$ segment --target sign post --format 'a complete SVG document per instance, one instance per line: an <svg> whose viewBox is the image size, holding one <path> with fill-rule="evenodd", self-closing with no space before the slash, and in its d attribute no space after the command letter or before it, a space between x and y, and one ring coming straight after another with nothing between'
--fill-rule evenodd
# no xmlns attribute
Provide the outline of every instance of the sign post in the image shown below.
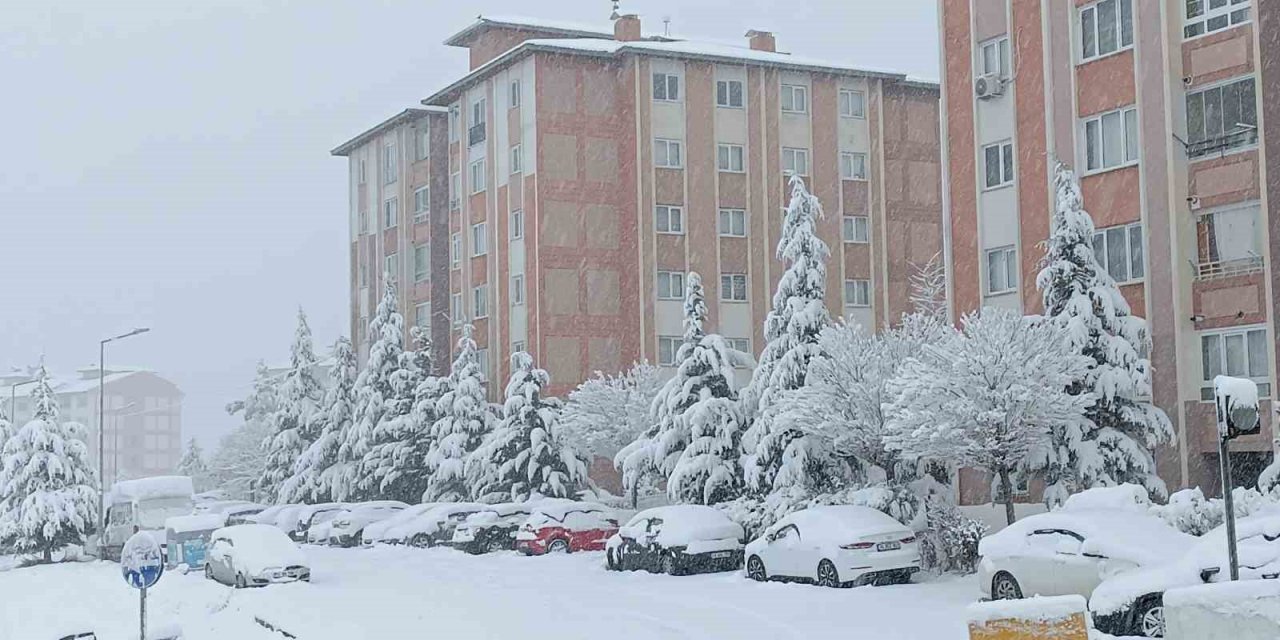
<svg viewBox="0 0 1280 640"><path fill-rule="evenodd" d="M146 606L147 590L158 582L164 570L163 554L159 545L152 536L144 532L138 532L129 538L121 552L121 571L126 582L132 587L140 590L140 640L146 640L146 625L147 621Z"/></svg>
<svg viewBox="0 0 1280 640"><path fill-rule="evenodd" d="M1256 434L1260 432L1257 384L1250 380L1217 375L1214 380L1214 389L1217 423L1219 435L1219 449L1229 565L1230 580L1235 581L1239 579L1239 569L1231 476L1231 464L1229 456L1229 441L1241 435Z"/></svg>

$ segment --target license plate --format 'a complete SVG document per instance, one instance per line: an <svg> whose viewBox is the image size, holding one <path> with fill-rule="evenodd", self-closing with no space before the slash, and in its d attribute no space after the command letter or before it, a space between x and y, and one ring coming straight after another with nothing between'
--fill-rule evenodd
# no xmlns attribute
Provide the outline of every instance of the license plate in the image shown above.
<svg viewBox="0 0 1280 640"><path fill-rule="evenodd" d="M899 550L901 547L901 542L889 542L879 543L875 546L877 551L890 551Z"/></svg>
<svg viewBox="0 0 1280 640"><path fill-rule="evenodd" d="M712 559L722 559L731 557L732 553L727 551L720 552L715 552L711 554Z"/></svg>

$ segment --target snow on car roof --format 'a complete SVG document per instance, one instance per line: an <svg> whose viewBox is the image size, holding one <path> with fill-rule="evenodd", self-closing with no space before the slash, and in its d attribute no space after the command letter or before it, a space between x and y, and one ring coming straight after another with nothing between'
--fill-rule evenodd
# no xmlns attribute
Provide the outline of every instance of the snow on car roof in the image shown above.
<svg viewBox="0 0 1280 640"><path fill-rule="evenodd" d="M403 509L409 506L405 503L397 501L373 501L369 502L359 503L347 507L347 510L353 513L360 513L375 510L382 510L390 508L397 509Z"/></svg>
<svg viewBox="0 0 1280 640"><path fill-rule="evenodd" d="M301 564L305 562L303 554L296 544L283 532L274 526L261 524L244 524L219 529L213 533L212 540L223 538L230 540L237 560L258 567Z"/></svg>
<svg viewBox="0 0 1280 640"><path fill-rule="evenodd" d="M712 507L700 505L673 505L648 509L637 514L628 521L628 527L644 519L657 518L662 520L658 542L664 546L684 544L696 540L742 539L744 531L741 525L731 520L722 512Z"/></svg>
<svg viewBox="0 0 1280 640"><path fill-rule="evenodd" d="M1149 510L1151 503L1146 489L1136 484L1124 484L1112 487L1096 487L1069 496L1059 511L1074 511L1108 509L1115 510L1130 510L1141 513L1145 513Z"/></svg>
<svg viewBox="0 0 1280 640"><path fill-rule="evenodd" d="M111 492L112 501L123 500L144 500L168 497L191 497L194 493L192 479L186 476L158 476L131 480L120 481L113 485Z"/></svg>
<svg viewBox="0 0 1280 640"><path fill-rule="evenodd" d="M165 528L176 533L181 533L197 531L214 530L221 528L224 523L224 517L219 514L204 514L200 515L175 516L166 519Z"/></svg>
<svg viewBox="0 0 1280 640"><path fill-rule="evenodd" d="M577 501L565 499L547 499L540 502L532 509L532 513L543 515L556 520L563 520L568 513L577 512L593 512L612 513L611 509L599 503Z"/></svg>
<svg viewBox="0 0 1280 640"><path fill-rule="evenodd" d="M870 507L851 505L828 505L811 507L791 514L783 521L796 524L801 531L801 536L820 536L835 533L846 534L855 532L859 535L872 535L897 531L910 530L905 526L886 514Z"/></svg>
<svg viewBox="0 0 1280 640"><path fill-rule="evenodd" d="M1140 565L1147 565L1178 557L1187 551L1196 539L1176 530L1157 517L1131 510L1095 509L1070 511L1064 510L1029 516L982 540L979 545L979 555L996 557L1016 555L1030 550L1026 536L1034 531L1059 529L1075 533L1085 538L1083 552L1130 561Z"/></svg>

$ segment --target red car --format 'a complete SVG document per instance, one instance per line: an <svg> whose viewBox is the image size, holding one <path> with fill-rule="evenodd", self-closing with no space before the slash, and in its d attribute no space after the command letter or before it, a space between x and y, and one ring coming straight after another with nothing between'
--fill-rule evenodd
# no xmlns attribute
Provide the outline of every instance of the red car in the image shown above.
<svg viewBox="0 0 1280 640"><path fill-rule="evenodd" d="M541 501L533 509L528 519L516 534L515 548L527 555L540 555L548 553L566 553L580 551L604 551L607 540L619 530L619 524L611 509L600 504L558 499Z"/></svg>

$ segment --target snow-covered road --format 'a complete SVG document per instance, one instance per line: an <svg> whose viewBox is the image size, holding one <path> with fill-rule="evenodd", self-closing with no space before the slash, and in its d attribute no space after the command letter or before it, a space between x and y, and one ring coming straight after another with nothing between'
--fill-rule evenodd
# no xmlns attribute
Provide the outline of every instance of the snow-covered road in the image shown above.
<svg viewBox="0 0 1280 640"><path fill-rule="evenodd" d="M180 623L187 639L282 639L252 622L257 616L304 640L400 638L627 640L764 638L782 640L843 635L904 640L941 640L965 638L963 607L979 596L972 578L949 578L913 585L833 590L798 584L754 583L736 574L678 577L604 571L599 553L529 558L507 553L476 557L444 549L383 548L349 550L308 547L314 582L238 591L205 580L201 575L167 574L149 596L152 624ZM93 628L103 640L137 638L137 594L125 585L115 564L87 563L0 571L0 639L49 640L70 627Z"/></svg>

